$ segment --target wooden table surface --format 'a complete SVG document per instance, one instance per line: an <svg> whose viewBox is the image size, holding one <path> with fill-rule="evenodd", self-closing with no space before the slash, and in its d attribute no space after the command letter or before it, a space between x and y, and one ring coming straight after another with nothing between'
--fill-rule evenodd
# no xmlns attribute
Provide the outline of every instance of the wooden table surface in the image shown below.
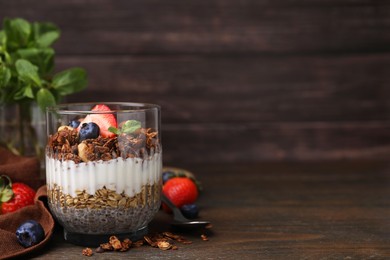
<svg viewBox="0 0 390 260"><path fill-rule="evenodd" d="M314 162L312 163L288 163L230 164L186 165L187 169L193 171L203 183L204 191L197 202L201 208L200 217L211 221L214 227L208 232L209 241L201 241L200 231L180 233L194 242L189 245L179 245L179 249L165 251L145 246L124 253L114 252L98 254L94 253L93 258L98 259L147 259L239 259L381 259L390 258L390 165L384 162ZM59 228L43 251L37 253L33 256L39 259L77 259L82 258L81 252L83 248L64 242ZM150 232L169 231L170 216L160 211L150 226Z"/></svg>

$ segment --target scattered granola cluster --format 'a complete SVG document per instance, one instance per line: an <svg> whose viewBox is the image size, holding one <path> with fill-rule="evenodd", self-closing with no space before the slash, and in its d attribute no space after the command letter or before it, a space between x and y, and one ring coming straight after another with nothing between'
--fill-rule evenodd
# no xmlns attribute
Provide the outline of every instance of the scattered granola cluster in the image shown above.
<svg viewBox="0 0 390 260"><path fill-rule="evenodd" d="M125 252L132 248L136 248L140 247L144 245L148 245L154 248L158 248L161 250L178 250L179 247L175 243L188 244L192 244L192 241L188 240L182 236L168 232L164 232L151 235L146 235L143 239L133 242L127 238L122 241L115 236L111 236L108 242L102 244L94 251L97 253L102 253L110 251ZM89 248L85 248L82 252L83 255L90 256L93 254L92 250ZM202 239L203 241L207 241L208 239L203 239L203 237L207 238L206 235L202 234Z"/></svg>

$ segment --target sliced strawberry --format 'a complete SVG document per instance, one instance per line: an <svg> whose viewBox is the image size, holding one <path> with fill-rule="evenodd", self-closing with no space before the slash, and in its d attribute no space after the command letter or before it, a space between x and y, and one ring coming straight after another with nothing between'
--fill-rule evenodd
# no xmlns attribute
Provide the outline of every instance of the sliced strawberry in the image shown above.
<svg viewBox="0 0 390 260"><path fill-rule="evenodd" d="M116 119L114 115L109 113L107 114L91 114L87 115L83 121L81 123L79 127L80 128L83 123L87 123L92 122L96 123L99 126L100 130L100 135L103 137L113 137L116 135L115 134L107 130L111 126L117 128L117 123ZM98 104L90 111L112 111L109 107L103 104Z"/></svg>

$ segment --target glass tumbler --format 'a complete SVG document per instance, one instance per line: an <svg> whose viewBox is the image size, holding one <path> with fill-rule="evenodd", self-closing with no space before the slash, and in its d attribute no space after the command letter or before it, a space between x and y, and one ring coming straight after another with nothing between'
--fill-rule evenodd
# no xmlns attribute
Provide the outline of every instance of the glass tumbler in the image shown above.
<svg viewBox="0 0 390 260"><path fill-rule="evenodd" d="M120 238L139 239L148 232L147 227L159 209L161 204L162 172L162 154L160 124L160 107L152 104L108 102L104 103L88 103L66 104L48 108L46 114L48 139L46 149L46 178L49 208L56 219L63 227L65 240L78 245L93 246L108 242L110 236L115 235Z"/></svg>

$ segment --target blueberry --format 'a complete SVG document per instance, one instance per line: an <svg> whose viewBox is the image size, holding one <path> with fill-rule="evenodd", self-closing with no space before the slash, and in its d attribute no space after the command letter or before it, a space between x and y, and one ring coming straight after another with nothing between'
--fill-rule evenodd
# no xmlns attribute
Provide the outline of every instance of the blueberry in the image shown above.
<svg viewBox="0 0 390 260"><path fill-rule="evenodd" d="M37 244L43 240L45 236L44 231L40 223L37 222L33 220L28 220L19 226L16 231L16 236L18 240L18 241L24 248L30 247Z"/></svg>
<svg viewBox="0 0 390 260"><path fill-rule="evenodd" d="M163 184L164 184L170 179L176 176L174 172L170 171L165 171L167 172L163 172L162 175Z"/></svg>
<svg viewBox="0 0 390 260"><path fill-rule="evenodd" d="M93 139L98 137L100 133L100 129L98 125L97 124L93 122L88 122L90 123L83 123L81 126L79 133L79 140L80 142L86 139Z"/></svg>
<svg viewBox="0 0 390 260"><path fill-rule="evenodd" d="M71 120L68 125L69 126L73 128L77 128L80 124L80 121L76 120Z"/></svg>
<svg viewBox="0 0 390 260"><path fill-rule="evenodd" d="M196 204L184 204L180 209L183 215L188 218L191 219L197 218L198 216L199 210Z"/></svg>

